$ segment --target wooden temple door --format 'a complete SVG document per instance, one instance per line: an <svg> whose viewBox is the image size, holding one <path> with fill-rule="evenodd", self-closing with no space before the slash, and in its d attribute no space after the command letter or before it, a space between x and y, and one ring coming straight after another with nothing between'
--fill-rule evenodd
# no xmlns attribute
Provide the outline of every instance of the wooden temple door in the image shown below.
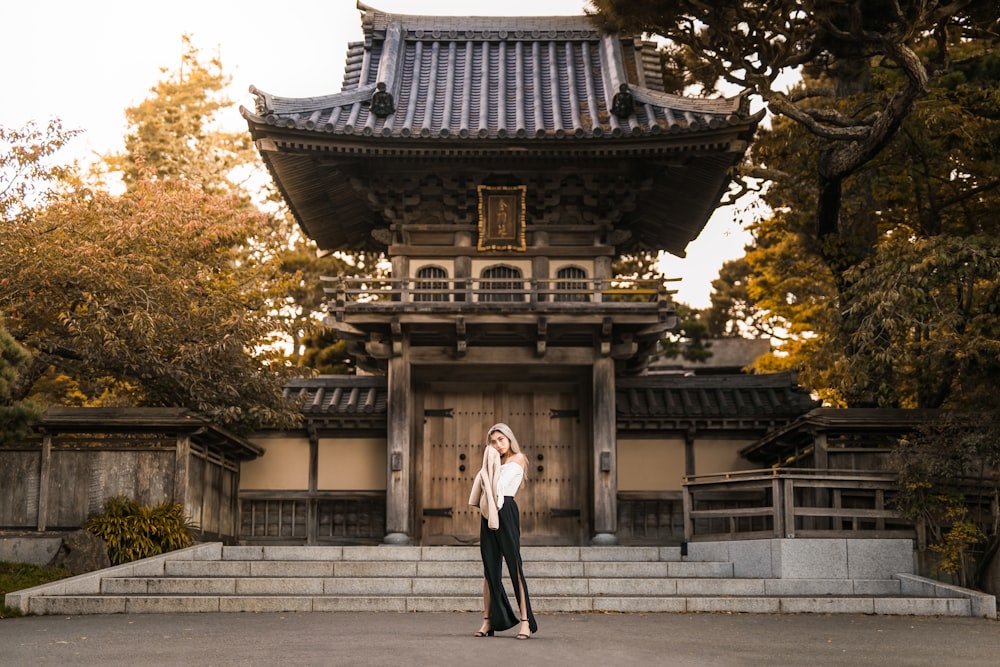
<svg viewBox="0 0 1000 667"><path fill-rule="evenodd" d="M418 493L417 520L422 527L421 543L427 545L477 543L480 515L478 509L467 505L472 483L482 464L486 428L501 420L511 427L529 461L526 478L516 497L520 512L522 543L526 545L583 545L589 533L587 460L591 449L581 419L579 385L545 383L527 386L502 384L453 387L442 387L438 384L422 393L424 423L417 475L422 488Z"/></svg>

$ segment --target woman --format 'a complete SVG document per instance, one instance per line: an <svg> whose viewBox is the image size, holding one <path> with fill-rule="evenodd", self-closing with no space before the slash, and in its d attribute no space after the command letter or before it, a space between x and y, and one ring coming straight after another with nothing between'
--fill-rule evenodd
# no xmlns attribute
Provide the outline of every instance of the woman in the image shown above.
<svg viewBox="0 0 1000 667"><path fill-rule="evenodd" d="M483 468L476 478L469 504L480 506L481 513L480 544L484 570L483 592L484 604L484 622L474 636L479 637L493 636L495 631L508 629L519 624L516 639L527 640L538 628L532 612L520 556L520 537L519 514L514 497L524 477L527 462L510 427L499 422L488 430ZM504 588L502 578L502 560L506 562L519 607L519 614L515 615Z"/></svg>

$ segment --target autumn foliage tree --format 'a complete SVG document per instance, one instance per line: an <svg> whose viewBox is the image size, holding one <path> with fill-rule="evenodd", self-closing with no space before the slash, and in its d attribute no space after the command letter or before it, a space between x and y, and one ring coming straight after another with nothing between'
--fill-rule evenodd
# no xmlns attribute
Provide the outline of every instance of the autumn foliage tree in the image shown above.
<svg viewBox="0 0 1000 667"><path fill-rule="evenodd" d="M139 181L126 193L117 197L101 191L81 191L51 205L8 231L6 242L0 248L0 262L7 268L0 299L10 333L34 354L16 384L15 399L28 398L39 379L54 375L77 379L73 385L93 401L110 392L120 402L137 405L184 406L230 425L258 426L270 423L288 423L291 417L281 398L282 365L271 362L266 352L274 332L261 284L275 280L274 269L247 249L262 221L230 198L207 194L187 181Z"/></svg>
<svg viewBox="0 0 1000 667"><path fill-rule="evenodd" d="M196 51L188 50L182 60L184 72L167 76L168 84L132 111L128 146L136 150L109 160L112 168L123 168L127 190L118 196L97 185L86 187L69 172L45 167L70 136L61 130L8 132L17 150L4 152L1 191L34 192L5 207L0 262L4 269L0 306L10 334L31 355L10 387L12 403L35 398L44 405L138 405L186 407L237 429L292 425L298 412L282 398L281 386L292 369L276 345L282 323L277 316L278 296L287 294L293 277L282 271L274 258L288 242L281 217L259 211L244 188L227 178L227 170L246 163L239 143L231 144L211 131L214 113L222 108L210 99L223 83L222 70L200 65Z"/></svg>
<svg viewBox="0 0 1000 667"><path fill-rule="evenodd" d="M71 169L53 161L54 155L77 133L64 129L59 121L52 120L42 126L32 122L21 128L0 127L0 221L6 234L30 218L33 207L45 204L51 189L69 176ZM30 359L30 354L6 329L4 318L0 311L0 444L15 443L28 433L31 422L41 414L40 406L17 395L21 372ZM0 237L0 251L9 247L12 239ZM0 291L9 284L9 277L0 274Z"/></svg>
<svg viewBox="0 0 1000 667"><path fill-rule="evenodd" d="M128 187L146 178L184 180L214 194L245 194L246 179L251 171L248 167L259 164L248 133L226 131L220 128L220 114L232 111L233 103L225 94L230 82L219 57L205 57L188 35L183 35L180 64L176 70L162 69L163 77L152 87L148 96L135 106L125 110L127 126L124 152L105 156L105 165L110 171L119 173Z"/></svg>
<svg viewBox="0 0 1000 667"><path fill-rule="evenodd" d="M32 421L41 414L37 405L28 401L14 401L12 387L18 379L18 371L28 358L28 353L2 326L0 321L0 445L16 443L28 434Z"/></svg>
<svg viewBox="0 0 1000 667"><path fill-rule="evenodd" d="M803 371L803 380L832 404L936 407L963 400L959 394L917 388L918 365L906 364L902 347L866 344L866 336L879 341L878 333L857 330L898 308L910 308L888 286L902 283L925 286L924 297L940 308L918 309L920 322L899 311L898 318L919 329L899 330L899 340L920 340L922 330L953 330L960 338L972 329L940 325L975 317L991 293L989 277L972 292L957 282L952 288L964 297L963 309L947 310L961 301L933 293L931 286L941 288L954 244L943 236L995 238L997 193L1000 186L998 151L998 18L994 2L972 0L961 2L761 2L707 3L684 0L595 0L593 4L607 24L648 31L666 37L663 66L678 90L695 85L711 95L726 84L741 86L760 96L771 113L771 129L762 131L742 172L765 184L761 194L771 214L754 221L745 287L749 307L738 312L751 327L783 337L780 353L760 362L759 369L795 368ZM992 248L966 254L980 276L989 276ZM940 262L919 262L921 252L941 250ZM964 357L965 341L951 346L954 358ZM874 367L894 367L888 382ZM789 89L786 80L796 72L800 82ZM906 253L913 262L898 261Z"/></svg>
<svg viewBox="0 0 1000 667"><path fill-rule="evenodd" d="M698 0L591 0L598 18L610 27L652 33L667 39L663 60L666 77L677 91L694 84L711 94L724 84L744 88L761 97L770 112L792 122L811 136L810 184L812 233L816 248L839 282L841 273L869 255L877 236L876 221L841 216L844 182L884 151L936 79L948 78L954 71L953 52L970 40L995 40L1000 20L993 0L887 2L880 0L846 0L842 2L786 0L749 0L709 3ZM807 75L804 84L788 92L785 82L795 72ZM748 175L770 178L768 173L748 169ZM781 171L782 164L768 166Z"/></svg>
<svg viewBox="0 0 1000 667"><path fill-rule="evenodd" d="M249 210L270 212L255 235L256 251L266 253L281 280L261 284L259 289L266 290L275 328L283 334L282 346L290 363L315 370L353 370L349 365L324 363L312 367L317 357L344 356L346 345L341 341L331 341L321 321L324 298L320 276L369 275L376 271L378 258L369 254L318 256L315 245L303 236L268 178L263 178L264 168L247 132L230 132L219 129L220 114L234 112L232 101L225 95L230 81L218 57L206 57L185 34L180 65L176 70L163 69L164 76L150 91L148 98L125 111L128 124L124 152L106 156L105 167L121 174L128 188L141 179L178 180L199 184L207 193L236 195Z"/></svg>
<svg viewBox="0 0 1000 667"><path fill-rule="evenodd" d="M950 74L933 80L928 93L884 150L844 185L841 216L847 226L872 226L874 238L858 264L838 273L825 261L810 228L808 173L815 140L793 123L778 120L755 144L752 155L760 163L782 167L765 195L774 215L754 223L754 244L746 257L751 269L747 290L757 307L788 324L790 344L782 349L784 362L803 369L805 380L834 405L952 408L996 394L993 390L970 393L972 386L995 387L995 374L984 372L1000 352L984 343L992 336L982 326L996 317L998 236L1000 211L1000 59L985 41L962 44Z"/></svg>
<svg viewBox="0 0 1000 667"><path fill-rule="evenodd" d="M915 435L899 446L892 461L900 472L901 506L907 515L933 521L943 564L980 570L967 556L978 551L987 562L999 543L996 517L983 516L962 494L970 480L995 497L1000 463L990 442L1000 411L1000 141L1000 16L991 0L888 2L863 0L706 3L689 0L593 0L609 23L643 29L668 38L663 61L677 89L696 84L713 94L724 81L758 93L772 115L770 128L761 132L742 171L765 184L760 193L771 213L752 222L753 244L746 257L744 321L759 330L781 331L781 350L757 363L758 370L799 369L801 380L833 406L942 408L957 416L947 427ZM787 87L789 73L797 73L800 83Z"/></svg>

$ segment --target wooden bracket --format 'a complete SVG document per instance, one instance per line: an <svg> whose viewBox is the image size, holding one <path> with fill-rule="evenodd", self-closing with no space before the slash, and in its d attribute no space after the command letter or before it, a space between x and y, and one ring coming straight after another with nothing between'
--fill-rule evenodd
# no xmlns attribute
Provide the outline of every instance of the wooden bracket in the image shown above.
<svg viewBox="0 0 1000 667"><path fill-rule="evenodd" d="M613 324L610 317L605 317L602 321L600 333L600 355L605 357L611 355L611 340L613 328Z"/></svg>
<svg viewBox="0 0 1000 667"><path fill-rule="evenodd" d="M458 357L463 357L467 351L467 328L465 319L462 317L458 317L455 322L456 332L456 353Z"/></svg>
<svg viewBox="0 0 1000 667"><path fill-rule="evenodd" d="M390 321L390 329L392 337L392 355L395 357L401 356L403 353L402 327L398 316L394 316Z"/></svg>
<svg viewBox="0 0 1000 667"><path fill-rule="evenodd" d="M611 352L611 356L616 359L620 360L632 358L638 351L638 343L634 340L632 335L626 335L622 341L612 345Z"/></svg>

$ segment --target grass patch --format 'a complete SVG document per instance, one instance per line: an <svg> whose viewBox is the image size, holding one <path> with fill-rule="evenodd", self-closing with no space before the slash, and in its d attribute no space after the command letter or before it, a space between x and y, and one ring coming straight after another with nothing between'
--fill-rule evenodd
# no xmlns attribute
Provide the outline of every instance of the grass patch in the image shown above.
<svg viewBox="0 0 1000 667"><path fill-rule="evenodd" d="M5 561L0 561L0 618L8 618L22 615L20 610L6 606L3 602L3 597L8 593L66 578L69 574L64 568L52 567Z"/></svg>

